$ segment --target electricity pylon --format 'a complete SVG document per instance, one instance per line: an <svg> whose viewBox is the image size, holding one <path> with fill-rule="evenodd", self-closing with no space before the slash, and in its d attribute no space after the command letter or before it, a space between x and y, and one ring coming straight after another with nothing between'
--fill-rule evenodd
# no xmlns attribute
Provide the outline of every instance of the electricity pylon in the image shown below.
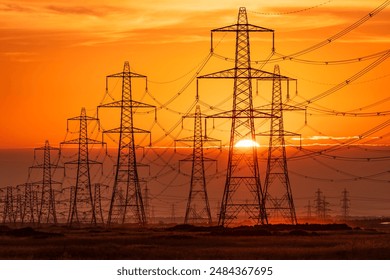
<svg viewBox="0 0 390 280"><path fill-rule="evenodd" d="M6 192L4 198L4 202L3 219L3 223L15 223L16 221L15 209L13 191L13 187L11 186L7 186L6 188Z"/></svg>
<svg viewBox="0 0 390 280"><path fill-rule="evenodd" d="M275 76L273 82L271 112L271 122L269 134L269 144L267 165L264 188L264 204L266 209L268 221L281 222L278 216L280 214L283 221L292 224L296 224L297 220L288 172L286 152L285 141L285 136L297 136L298 134L284 130L283 111L287 111L305 110L301 108L289 105L283 103L282 98L282 82L280 76L280 70L278 65L275 65L274 70ZM258 135L265 135L264 132Z"/></svg>
<svg viewBox="0 0 390 280"><path fill-rule="evenodd" d="M98 106L98 108L121 108L121 120L120 127L104 131L103 133L119 133L119 143L117 160L115 177L108 217L108 224L115 223L121 224L128 223L135 223L142 225L146 225L146 219L142 197L140 182L137 169L136 152L135 134L150 134L150 131L134 127L134 121L133 116L136 109L154 109L156 113L156 107L151 105L133 100L132 93L132 79L137 78L142 78L147 79L147 77L130 71L129 63L126 61L124 64L123 72L107 76L106 83L107 81L106 89L108 92L108 78L118 78L122 80L122 96L121 100Z"/></svg>
<svg viewBox="0 0 390 280"><path fill-rule="evenodd" d="M341 207L342 213L342 217L343 221L347 221L349 217L349 212L350 204L349 193L345 188L342 192Z"/></svg>
<svg viewBox="0 0 390 280"><path fill-rule="evenodd" d="M205 224L211 225L212 221L206 186L205 169L204 162L209 161L216 162L216 160L205 157L203 151L205 142L221 142L219 140L203 136L201 109L198 104L194 115L188 115L183 118L194 118L194 136L176 140L174 141L187 142L192 142L192 155L184 159L180 160L180 162L192 162L192 167L189 194L186 209L184 224Z"/></svg>
<svg viewBox="0 0 390 280"><path fill-rule="evenodd" d="M37 190L40 187L31 183L26 183L24 184L20 185L19 184L17 188L21 191L22 199L21 213L20 215L21 223L35 223L37 220L37 209L38 205L37 198Z"/></svg>
<svg viewBox="0 0 390 280"><path fill-rule="evenodd" d="M43 163L37 164L30 167L30 169L42 169L42 181L32 182L34 184L38 184L41 188L39 196L38 214L38 218L37 220L38 224L45 223L51 223L56 224L57 220L55 194L54 190L53 185L62 183L52 179L53 174L57 168L63 168L57 164L53 164L51 160L51 154L53 151L58 153L59 156L60 152L60 149L55 147L50 146L49 141L46 140L44 146L39 148L34 148L34 157L36 162L36 153L42 151L43 151Z"/></svg>
<svg viewBox="0 0 390 280"><path fill-rule="evenodd" d="M314 199L315 205L316 215L318 219L323 219L324 217L324 208L322 192L320 189L317 189L316 193L315 201Z"/></svg>
<svg viewBox="0 0 390 280"><path fill-rule="evenodd" d="M242 6L239 10L237 23L235 24L212 30L211 33L211 50L213 53L213 42L212 40L214 32L231 32L236 34L235 67L233 68L205 75L199 76L198 79L233 79L234 83L233 94L233 103L232 110L216 114L207 118L228 118L232 120L230 136L228 163L226 179L219 217L218 225L227 226L239 218L240 212L245 212L251 223L258 224L262 224L267 223L266 211L263 202L263 195L261 185L257 151L255 125L254 123L256 118L270 118L271 114L265 113L259 110L254 110L252 95L252 79L265 80L273 80L276 74L256 69L251 67L249 34L252 32L269 32L274 33L273 30L253 25L248 23L246 9ZM237 142L244 139L249 140L253 143L251 147L244 148L235 146ZM245 197L242 197L242 192L246 190ZM236 193L241 193L241 200L237 194ZM280 76L283 80L288 78Z"/></svg>
<svg viewBox="0 0 390 280"><path fill-rule="evenodd" d="M93 198L95 214L96 222L98 224L104 224L105 220L104 219L103 211L102 198L101 191L102 193L102 187L108 188L107 187L109 186L98 183L95 183L93 188L94 192Z"/></svg>
<svg viewBox="0 0 390 280"><path fill-rule="evenodd" d="M100 162L89 159L89 145L94 144L99 144L103 145L104 143L100 141L88 138L88 122L93 121L100 121L96 118L88 116L87 117L85 108L82 108L80 116L69 118L67 129L69 130L69 121L75 121L79 122L79 136L78 138L62 142L61 145L78 145L78 159L73 161L65 162L65 165L69 164L73 164L77 165L77 176L75 185L71 186L70 197L70 208L68 220L69 227L75 224L92 224L96 225L97 221L96 216L96 212L94 200L94 194L92 187L90 172L90 166L94 164L103 164Z"/></svg>

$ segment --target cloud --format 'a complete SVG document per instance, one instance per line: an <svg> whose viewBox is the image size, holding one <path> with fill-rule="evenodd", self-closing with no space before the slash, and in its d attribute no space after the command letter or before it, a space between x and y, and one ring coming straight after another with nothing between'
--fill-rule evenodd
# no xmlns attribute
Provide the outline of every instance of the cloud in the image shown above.
<svg viewBox="0 0 390 280"><path fill-rule="evenodd" d="M124 10L113 6L100 6L88 7L82 6L54 5L50 5L45 7L48 11L49 12L53 12L58 14L67 15L86 15L91 16L102 17L108 15L112 13L121 11Z"/></svg>
<svg viewBox="0 0 390 280"><path fill-rule="evenodd" d="M34 10L30 8L24 7L23 7L20 5L8 3L2 4L0 4L0 12L23 12L21 13L29 12L33 12Z"/></svg>

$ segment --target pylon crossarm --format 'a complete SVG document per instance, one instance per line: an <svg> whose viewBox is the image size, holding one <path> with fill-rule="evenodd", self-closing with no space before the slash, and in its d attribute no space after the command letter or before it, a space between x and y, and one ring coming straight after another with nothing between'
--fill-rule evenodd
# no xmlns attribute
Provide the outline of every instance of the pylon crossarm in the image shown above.
<svg viewBox="0 0 390 280"><path fill-rule="evenodd" d="M65 165L72 164L76 164L76 165L80 163L79 160L74 160L72 161L68 161L64 163ZM88 164L97 164L101 165L104 163L97 161L88 159Z"/></svg>
<svg viewBox="0 0 390 280"><path fill-rule="evenodd" d="M252 68L232 68L230 69L224 70L204 75L197 77L197 79L225 79L230 78L228 79L246 78L264 80L271 80L275 79L286 80L295 80L295 79L285 76L276 74L258 69Z"/></svg>
<svg viewBox="0 0 390 280"><path fill-rule="evenodd" d="M282 107L280 109L284 111L306 111L306 108L301 107L297 106L295 106L287 104L282 104ZM259 110L271 111L272 109L272 104L266 104L268 105L258 106L254 109ZM278 107L277 109L279 109Z"/></svg>
<svg viewBox="0 0 390 280"><path fill-rule="evenodd" d="M233 117L236 118L242 118L246 119L253 118L278 118L275 115L263 112L259 110L253 109L251 110L245 109L243 110L227 111L207 116L206 119L211 118L227 118L232 119Z"/></svg>
<svg viewBox="0 0 390 280"><path fill-rule="evenodd" d="M245 31L252 32L274 32L274 30L258 26L251 24L245 23L247 24L236 24L230 25L223 27L211 30L211 32L232 32L243 31L243 28Z"/></svg>
<svg viewBox="0 0 390 280"><path fill-rule="evenodd" d="M105 77L108 78L129 78L127 77L136 78L147 78L147 76L133 72L119 72L121 73L112 74Z"/></svg>
<svg viewBox="0 0 390 280"><path fill-rule="evenodd" d="M116 128L102 131L104 132L102 133L141 133L150 134L151 132L147 130L142 129L133 127L134 128Z"/></svg>
<svg viewBox="0 0 390 280"><path fill-rule="evenodd" d="M61 142L60 145L76 144L78 145L80 142L80 141L84 144L105 144L104 142L96 140L89 138L81 139L83 138L75 138L77 139L73 139L66 141Z"/></svg>
<svg viewBox="0 0 390 280"><path fill-rule="evenodd" d="M278 136L301 136L301 134L288 131L283 130L282 132L281 130L279 134L278 132ZM269 131L264 131L266 132L261 132L255 134L258 136L275 136L275 132Z"/></svg>
<svg viewBox="0 0 390 280"><path fill-rule="evenodd" d="M99 119L94 117L86 116L76 116L78 117L68 118L68 121L78 121L82 120L93 121L91 120L99 121Z"/></svg>

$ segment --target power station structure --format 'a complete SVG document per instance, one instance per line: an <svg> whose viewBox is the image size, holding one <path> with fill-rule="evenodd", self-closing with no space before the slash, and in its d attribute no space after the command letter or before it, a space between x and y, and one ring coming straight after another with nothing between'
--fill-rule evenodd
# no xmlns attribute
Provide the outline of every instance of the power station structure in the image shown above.
<svg viewBox="0 0 390 280"><path fill-rule="evenodd" d="M176 140L174 141L187 142L192 143L192 155L184 159L180 160L180 162L192 162L192 167L189 192L184 220L184 224L206 224L211 225L212 221L208 197L207 192L205 170L205 162L217 162L215 160L204 156L204 144L213 142L214 143L221 142L220 140L208 137L203 134L202 121L203 116L199 105L196 106L195 114L186 116L183 118L194 118L194 133L193 137L189 137Z"/></svg>
<svg viewBox="0 0 390 280"><path fill-rule="evenodd" d="M270 130L268 133L261 133L258 135L265 135L269 136L269 143L267 163L266 173L264 187L264 203L267 214L268 222L285 222L291 224L297 224L297 220L288 170L285 141L285 136L301 136L298 134L284 130L284 120L283 111L293 111L306 110L299 107L285 104L282 97L282 81L281 79L279 65L275 65L274 70L274 75L272 90L272 102L270 110L271 115ZM293 79L286 77L288 86L288 82Z"/></svg>
<svg viewBox="0 0 390 280"><path fill-rule="evenodd" d="M91 178L90 166L96 164L100 165L103 163L89 159L89 153L90 145L94 145L98 144L104 145L104 142L92 139L88 137L88 123L92 121L100 122L97 118L87 116L85 108L81 108L80 116L69 118L67 122L67 130L69 130L69 122L75 121L79 123L79 136L78 138L62 142L61 145L78 145L78 156L77 160L65 162L65 165L71 164L72 165L77 165L77 176L75 185L70 187L70 199L68 223L69 227L75 224L97 224L97 215L95 198L97 194L100 194L100 185L92 185Z"/></svg>
<svg viewBox="0 0 390 280"><path fill-rule="evenodd" d="M258 148L256 144L255 118L271 118L272 115L263 111L255 109L253 105L252 84L252 79L272 81L276 76L285 81L286 77L251 67L250 48L250 33L255 32L268 32L274 34L274 30L269 29L254 25L248 23L247 13L245 7L240 7L238 14L237 23L235 24L211 30L211 50L213 53L213 33L218 32L224 32L235 33L236 37L235 52L235 67L233 68L205 75L199 76L198 79L232 79L234 83L233 90L233 101L232 110L209 116L207 118L227 118L232 120L229 145L228 165L224 190L219 216L218 224L222 226L228 226L238 219L240 214L244 212L249 224L263 224L267 223L267 216L263 198L264 197L261 185L258 154ZM239 140L246 140L252 143L251 147L244 148L235 146ZM272 40L272 49L274 49L274 43Z"/></svg>
<svg viewBox="0 0 390 280"><path fill-rule="evenodd" d="M108 224L117 223L115 224L135 223L141 225L146 225L146 219L144 206L137 167L136 152L137 145L135 139L135 134L150 134L150 131L134 127L134 116L135 110L143 109L156 111L156 107L148 104L133 100L132 93L132 79L136 79L141 78L147 81L147 77L130 71L129 61L124 63L123 71L119 73L107 76L106 81L106 89L108 93L108 79L122 79L122 95L121 100L98 106L98 110L101 108L118 108L121 110L120 127L103 131L103 134L108 133L115 133L119 134L119 141L115 176L111 199L108 216Z"/></svg>
<svg viewBox="0 0 390 280"><path fill-rule="evenodd" d="M62 183L53 179L53 175L56 170L63 167L56 164L52 162L51 155L53 152L57 153L59 158L60 148L50 146L49 141L46 140L44 146L39 148L34 149L34 160L36 163L37 156L37 152L43 153L43 163L39 163L30 167L30 169L38 169L42 170L42 180L33 182L30 183L34 184L39 185L40 190L38 196L38 211L37 223L39 224L44 223L57 224L56 202L55 195L54 185L61 185Z"/></svg>

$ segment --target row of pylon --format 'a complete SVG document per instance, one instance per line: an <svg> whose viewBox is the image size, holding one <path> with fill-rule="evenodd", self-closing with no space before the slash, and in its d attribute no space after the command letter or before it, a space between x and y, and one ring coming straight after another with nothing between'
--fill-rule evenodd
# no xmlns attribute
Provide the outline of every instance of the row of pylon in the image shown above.
<svg viewBox="0 0 390 280"><path fill-rule="evenodd" d="M212 30L211 32L236 32L235 68L200 76L196 79L234 79L232 110L208 116L203 116L198 105L194 115L194 137L177 140L193 142L193 154L182 161L192 161L192 169L190 187L184 223L201 223L212 224L206 186L204 162L212 159L205 158L203 154L203 146L205 142L219 140L206 137L201 124L201 118L228 118L232 120L229 144L228 163L224 190L217 222L222 226L228 226L239 221L243 215L252 224L267 224L279 213L286 222L293 224L297 223L291 188L288 174L284 136L291 134L283 128L283 110L302 110L298 108L285 105L282 100L282 81L289 81L294 79L280 75L279 67L275 65L274 74L251 67L249 34L253 32L275 32L273 30L249 24L245 8L240 8L236 24ZM143 198L137 169L141 164L137 162L135 133L150 134L151 132L134 126L135 109L157 110L155 106L134 100L132 96L132 80L139 78L146 80L146 76L131 72L129 63L125 62L122 72L107 76L107 90L109 78L120 79L122 83L122 96L120 100L98 106L98 111L104 108L119 108L121 116L120 126L103 132L119 134L119 141L114 179L107 220L103 219L99 184L91 184L90 165L100 163L89 159L89 144L105 144L102 142L88 138L88 122L99 120L86 115L85 109L81 109L81 115L68 120L78 121L80 126L79 138L61 143L61 145L78 145L78 159L65 164L77 164L77 179L70 192L69 215L68 224L91 223L123 224L132 223L143 225L147 223ZM36 217L38 222L57 223L54 194L52 185L57 183L51 177L53 166L50 160L50 151L54 149L46 142L44 149L44 163L33 167L43 169L43 180L35 183L41 186L37 193L31 191L22 208L28 210L30 220ZM241 140L249 140L256 144L256 136L261 134L255 132L255 122L256 118L270 118L272 127L269 132L262 134L270 137L265 186L261 187L258 152L258 147L254 144L247 148L237 147L236 143ZM273 82L272 104L267 108L255 108L252 99L252 79ZM18 215L23 222L26 217L25 210L22 215L20 210L13 210L9 201L7 188L3 221L15 220ZM237 193L244 194L246 203L243 203L237 199ZM274 191L277 181L281 186L282 191ZM37 207L28 206L31 199Z"/></svg>

